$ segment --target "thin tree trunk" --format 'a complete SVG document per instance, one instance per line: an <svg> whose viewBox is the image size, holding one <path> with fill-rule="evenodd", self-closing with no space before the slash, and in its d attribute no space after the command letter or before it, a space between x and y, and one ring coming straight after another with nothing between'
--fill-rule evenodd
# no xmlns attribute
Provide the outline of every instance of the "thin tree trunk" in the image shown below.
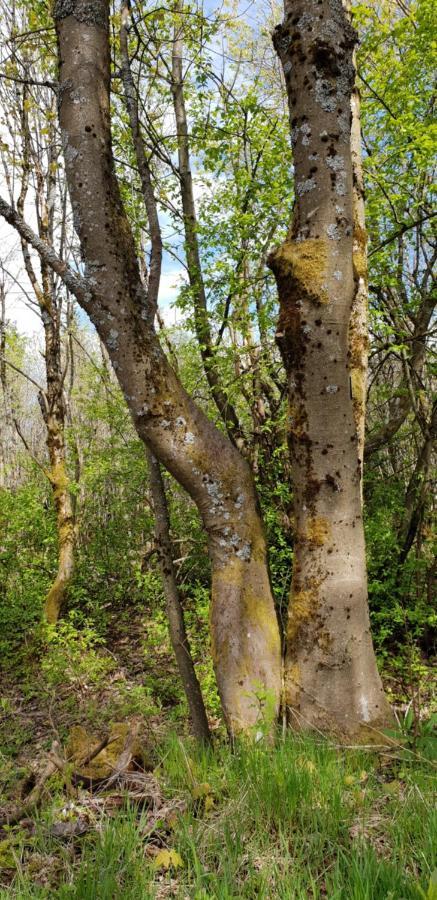
<svg viewBox="0 0 437 900"><path fill-rule="evenodd" d="M25 269L39 306L45 339L44 354L47 389L39 393L39 402L46 428L46 442L49 458L49 467L47 474L51 485L56 518L58 542L58 560L57 573L44 601L44 616L48 623L56 624L65 602L68 589L73 574L75 553L74 538L74 516L66 461L64 379L62 367L61 330L61 301L57 299L53 272L45 259L40 259L41 281L37 278L25 236L21 234L21 245ZM43 176L38 159L34 163L36 186L36 214L40 239L51 245L53 241L53 210L52 197L55 187L56 179L52 166L48 166L47 181ZM26 86L23 91L23 101L21 115L22 145L22 165L23 171L20 193L17 203L17 209L22 215L26 200L32 164L30 135L26 102L28 90Z"/></svg>
<svg viewBox="0 0 437 900"><path fill-rule="evenodd" d="M49 624L56 624L64 604L74 568L75 549L74 520L66 458L65 433L65 409L62 382L60 336L53 308L50 314L47 310L43 318L45 337L45 356L47 380L47 390L44 395L40 394L40 404L47 431L47 445L50 463L48 473L51 485L56 516L58 540L58 567L56 577L47 594L44 605L44 615Z"/></svg>
<svg viewBox="0 0 437 900"><path fill-rule="evenodd" d="M166 495L159 463L148 449L147 458L149 470L149 478L155 518L155 537L164 592L171 640L190 710L194 737L205 743L209 743L211 738L209 727L201 691L194 667L184 621L184 616L179 594L174 566L170 532L170 522Z"/></svg>
<svg viewBox="0 0 437 900"><path fill-rule="evenodd" d="M407 488L403 515L398 537L400 549L399 556L399 566L403 565L413 544L422 519L426 501L430 491L429 475L437 434L437 402L435 402L426 435Z"/></svg>
<svg viewBox="0 0 437 900"><path fill-rule="evenodd" d="M277 279L280 307L277 337L288 376L290 412L290 436L296 529L285 668L285 699L293 725L368 737L370 730L386 725L391 717L376 665L369 624L365 552L361 497L361 455L351 385L352 366L349 354L350 320L357 299L356 264L360 234L354 224L353 172L351 138L351 99L354 88L353 53L356 37L340 0L285 0L285 22L275 30L274 43L284 68L289 103L295 174L295 206L291 230L287 241L271 254L269 263Z"/></svg>
<svg viewBox="0 0 437 900"><path fill-rule="evenodd" d="M198 229L190 160L190 151L187 120L184 95L183 72L183 2L178 0L174 28L172 58L172 89L178 149L179 177L180 181L188 275L194 303L194 324L205 373L212 396L232 440L237 446L242 447L244 440L237 414L220 382L209 323L205 288L201 266L197 228Z"/></svg>
<svg viewBox="0 0 437 900"><path fill-rule="evenodd" d="M15 484L17 479L13 461L14 456L13 452L13 425L12 406L10 393L6 371L6 294L4 282L2 279L0 282L0 381L3 397L3 421L1 431L1 453L0 476L0 486L5 487L10 480Z"/></svg>
<svg viewBox="0 0 437 900"><path fill-rule="evenodd" d="M140 437L193 498L201 513L208 536L212 573L211 629L216 676L226 719L231 732L248 728L260 718L259 693L270 696L272 709L278 706L280 686L280 639L268 573L265 539L252 477L248 466L227 438L218 431L187 395L164 356L151 323L131 231L121 201L111 150L109 95L110 74L109 61L108 3L98 0L91 6L83 0L59 1L53 9L59 44L60 83L59 112L70 197L86 266L85 282L56 260L53 253L35 238L34 245L64 278L90 316L106 346ZM31 231L4 202L0 209L10 222L27 234Z"/></svg>
<svg viewBox="0 0 437 900"><path fill-rule="evenodd" d="M194 736L201 741L208 744L211 738L201 690L195 671L186 630L174 566L170 533L170 520L164 484L159 463L150 450L146 448L155 521L155 536L168 617L170 637L190 710ZM128 111L137 164L140 175L144 202L148 218L151 246L149 269L147 273L147 303L152 325L156 316L161 273L162 253L162 239L158 213L149 165L139 122L137 97L131 71L128 46L128 30L129 8L128 2L123 2L121 13L120 44L122 63L122 76L126 104Z"/></svg>

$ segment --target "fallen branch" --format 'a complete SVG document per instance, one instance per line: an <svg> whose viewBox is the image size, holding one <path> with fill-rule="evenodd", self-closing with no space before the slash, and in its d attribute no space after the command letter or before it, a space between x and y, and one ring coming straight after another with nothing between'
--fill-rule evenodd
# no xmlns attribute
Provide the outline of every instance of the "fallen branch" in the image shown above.
<svg viewBox="0 0 437 900"><path fill-rule="evenodd" d="M41 801L44 787L49 778L53 776L58 769L60 759L59 752L60 746L56 740L52 745L50 753L54 755L49 758L46 766L31 791L22 805L13 807L10 812L4 813L0 818L0 826L17 824L22 819L28 817L30 812L39 807Z"/></svg>
<svg viewBox="0 0 437 900"><path fill-rule="evenodd" d="M105 789L111 786L114 782L118 780L120 776L124 774L128 768L134 756L135 746L137 740L139 728L139 723L134 723L126 738L123 749L115 764L113 774L108 778L104 780Z"/></svg>

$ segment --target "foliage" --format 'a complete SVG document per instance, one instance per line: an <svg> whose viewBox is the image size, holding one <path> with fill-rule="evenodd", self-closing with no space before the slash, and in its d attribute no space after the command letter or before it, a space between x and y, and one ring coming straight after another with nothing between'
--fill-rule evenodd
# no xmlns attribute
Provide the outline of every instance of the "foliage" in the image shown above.
<svg viewBox="0 0 437 900"><path fill-rule="evenodd" d="M98 651L102 645L102 640L96 633L93 628L77 615L70 613L67 619L61 621L57 626L45 625L41 630L41 635L45 648L42 655L41 664L41 671L45 680L45 687L54 691L61 684L73 687L79 694L90 686L98 684L105 678L114 667L114 659Z"/></svg>
<svg viewBox="0 0 437 900"><path fill-rule="evenodd" d="M1 536L0 557L0 665L6 668L17 664L17 652L27 644L33 628L41 617L43 599L50 582L56 559L56 533L54 517L47 512L48 498L47 486L32 466L29 466L27 479L14 491L0 490L0 532Z"/></svg>
<svg viewBox="0 0 437 900"><path fill-rule="evenodd" d="M171 736L164 747L156 773L169 797L185 798L189 809L175 819L170 831L149 833L147 815L130 806L108 821L101 832L91 832L63 848L50 834L50 824L59 814L56 800L45 812L25 853L21 848L22 834L13 831L8 840L8 860L16 876L4 895L26 900L35 897L98 899L162 897L163 892L196 898L300 898L328 896L340 900L387 900L402 897L409 900L432 895L434 846L436 824L431 792L431 770L417 761L408 763L362 751L338 751L327 743L298 738L279 740L275 747L238 745L233 752L226 745L217 746L214 752L204 752Z"/></svg>

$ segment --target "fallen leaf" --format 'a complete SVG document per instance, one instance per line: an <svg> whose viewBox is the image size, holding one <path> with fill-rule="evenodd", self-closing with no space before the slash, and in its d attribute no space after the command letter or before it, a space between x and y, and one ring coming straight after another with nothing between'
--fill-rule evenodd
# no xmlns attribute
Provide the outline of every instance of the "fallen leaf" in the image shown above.
<svg viewBox="0 0 437 900"><path fill-rule="evenodd" d="M179 853L174 850L163 849L157 853L154 859L154 867L157 869L162 869L167 871L171 868L178 868L183 867L184 863Z"/></svg>

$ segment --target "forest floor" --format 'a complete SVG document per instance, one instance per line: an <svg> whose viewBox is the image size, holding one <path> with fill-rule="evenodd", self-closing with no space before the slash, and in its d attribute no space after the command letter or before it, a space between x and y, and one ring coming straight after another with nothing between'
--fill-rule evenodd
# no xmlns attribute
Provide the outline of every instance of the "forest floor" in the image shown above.
<svg viewBox="0 0 437 900"><path fill-rule="evenodd" d="M82 642L66 631L51 644L42 658L27 658L18 674L4 676L0 702L0 886L0 898L76 898L82 900L142 900L171 897L204 900L337 898L341 900L396 900L437 899L435 788L436 767L431 732L426 723L392 735L392 745L375 748L341 748L326 740L279 733L275 744L229 746L213 699L210 704L214 749L196 748L187 732L186 708L180 697L176 668L167 642L150 636L144 656L144 619L132 617L107 629L106 646L102 649L90 636ZM92 767L109 754L116 733L123 735L121 749L131 748L121 767L118 751L114 756L118 777L97 777ZM107 746L87 764L71 749L78 734L94 751L106 738ZM28 806L40 789L36 804Z"/></svg>

